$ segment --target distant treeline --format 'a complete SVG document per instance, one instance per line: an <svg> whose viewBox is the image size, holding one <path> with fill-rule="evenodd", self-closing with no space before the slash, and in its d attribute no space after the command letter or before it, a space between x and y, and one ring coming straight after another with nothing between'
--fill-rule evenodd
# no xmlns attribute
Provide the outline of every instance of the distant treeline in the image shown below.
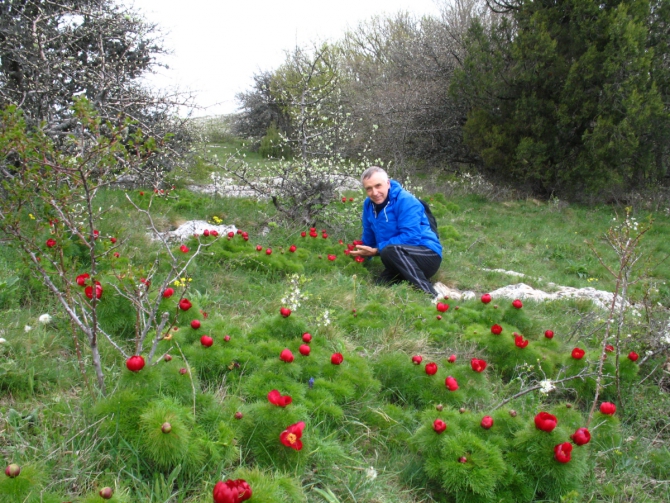
<svg viewBox="0 0 670 503"><path fill-rule="evenodd" d="M285 63L276 69L255 75L253 88L237 96L241 107L233 122L234 134L252 139L269 155L289 155L285 148L272 150L283 138L294 138L302 115L294 110L312 106L324 112L323 128L329 128L328 118L334 109L348 118L352 126L332 147L354 157L373 137L371 158L384 159L393 166L427 170L476 170L493 180L511 184L540 196L596 200L631 191L655 187L668 181L670 69L670 0L453 0L443 5L440 17L415 18L408 14L374 18L346 34L342 40L288 53ZM320 66L309 92L295 84L311 64Z"/></svg>

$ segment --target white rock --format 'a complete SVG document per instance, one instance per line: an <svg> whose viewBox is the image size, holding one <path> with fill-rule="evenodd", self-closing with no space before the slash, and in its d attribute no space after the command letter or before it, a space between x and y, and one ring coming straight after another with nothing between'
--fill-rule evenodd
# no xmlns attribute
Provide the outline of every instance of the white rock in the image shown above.
<svg viewBox="0 0 670 503"><path fill-rule="evenodd" d="M214 225L202 220L192 220L184 223L173 231L169 231L161 234L163 237L168 240L184 241L190 238L195 234L202 235L205 230L216 230L220 237L224 237L231 231L235 233L237 232L237 228L233 225Z"/></svg>

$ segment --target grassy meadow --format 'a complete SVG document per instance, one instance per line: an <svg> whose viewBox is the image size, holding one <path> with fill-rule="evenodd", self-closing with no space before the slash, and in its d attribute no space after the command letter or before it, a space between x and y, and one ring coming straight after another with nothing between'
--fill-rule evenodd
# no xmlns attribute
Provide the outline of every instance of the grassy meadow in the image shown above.
<svg viewBox="0 0 670 503"><path fill-rule="evenodd" d="M194 303L193 316L182 312L171 340L162 341L159 349L174 356L136 374L128 371L122 358L104 340L100 342L108 394L105 398L81 377L68 319L16 249L5 242L0 249L0 425L0 451L4 461L22 466L20 477L0 476L0 502L96 502L101 487L114 487L113 502L210 502L215 481L244 478L254 490L253 502L378 502L401 503L473 501L670 502L670 380L666 351L640 363L648 351L655 350L670 301L670 217L667 210L651 213L644 207L633 207L630 214L641 226L654 219L638 250L643 255L628 294L636 309L628 309L621 323L623 400L613 418L596 412L589 447L575 447L572 462L558 465L552 451L535 452L533 417L540 411L552 411L564 429L546 445L567 441L573 426L583 426L593 399L593 382L577 378L548 393L528 392L496 409L497 405L541 380L563 378L595 364L607 314L583 299L525 304L517 311L506 298L483 304L478 295L519 281L549 292L559 285L614 291L615 281L588 244L598 251L602 261L616 271L618 258L603 236L626 217L624 207L585 207L531 199L498 200L456 186L438 178L418 182L434 187L420 195L430 203L439 225L445 255L435 281L478 293L476 300L451 304L440 320L429 298L405 285L377 286L373 279L381 266L378 259L362 266L343 254L344 245L361 236L358 220L335 233L319 223L317 239L300 237L305 228L281 221L269 202L198 195L181 188L153 201L152 213L159 229L168 231L193 218L232 225L249 233L249 242L222 237L191 264L186 295ZM125 199L126 191L111 190L100 193L98 205L109 209L100 225L101 235L119 237L122 266L148 272L165 251L147 236L147 225ZM299 451L280 445L275 432L304 420L303 449ZM121 345L133 345L132 320L119 310L117 335ZM189 181L206 184L209 168L201 164L196 172L176 174L182 187ZM294 397L285 409L268 404L265 397L271 388ZM161 444L166 438L150 428L170 416L175 444ZM288 296L298 290L301 300L288 319L278 315ZM302 332L313 334L312 355L303 358L298 352ZM532 359L514 348L513 331L529 339ZM462 388L450 395L443 387L447 373L457 378ZM209 147L221 157L244 145L231 143ZM350 193L354 201L332 203L345 209L362 204L363 193ZM438 438L431 426L439 415L450 427ZM472 357L490 362L483 374L469 369ZM176 381L185 360L192 369L190 381ZM588 353L579 366L569 356L575 346ZM210 349L202 348L198 337L208 332L216 341ZM279 362L280 351L291 347L295 363ZM479 426L481 417L490 414L496 422L490 431ZM426 362L438 362L438 375L429 377L423 369ZM494 322L505 330L499 339L487 332ZM345 355L341 367L330 364L332 353ZM637 364L625 359L630 350L641 354ZM501 269L526 274L523 278L488 270ZM451 453L468 444L463 461ZM196 317L204 325L198 332L188 325ZM617 399L611 380L604 397ZM423 365L411 365L412 355L422 355ZM53 319L44 325L37 319L47 312ZM543 336L547 329L556 333L551 341ZM252 162L266 162L247 152Z"/></svg>

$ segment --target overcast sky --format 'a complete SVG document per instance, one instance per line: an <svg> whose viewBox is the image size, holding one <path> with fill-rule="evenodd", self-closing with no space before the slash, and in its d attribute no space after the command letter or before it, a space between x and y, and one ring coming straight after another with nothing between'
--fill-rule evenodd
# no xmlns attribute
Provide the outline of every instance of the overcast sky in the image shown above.
<svg viewBox="0 0 670 503"><path fill-rule="evenodd" d="M125 0L126 4L135 6L149 21L157 23L165 32L165 46L175 53L164 61L171 67L149 78L150 84L159 88L189 90L197 93L197 104L206 108L193 114L199 116L229 113L236 110L235 94L251 87L253 74L263 70L272 70L283 62L285 51L298 45L305 46L315 41L336 40L349 28L357 26L359 22L380 14L393 14L402 10L419 15L438 14L440 0L333 0L329 1L307 0L178 0Z"/></svg>

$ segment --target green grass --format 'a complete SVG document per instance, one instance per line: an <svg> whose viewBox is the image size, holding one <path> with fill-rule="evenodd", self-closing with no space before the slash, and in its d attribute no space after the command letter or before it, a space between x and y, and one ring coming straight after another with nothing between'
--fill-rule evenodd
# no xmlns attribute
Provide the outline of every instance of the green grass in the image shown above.
<svg viewBox="0 0 670 503"><path fill-rule="evenodd" d="M487 352L472 336L469 316L496 317L509 307L501 300L500 311L484 310L478 301L461 303L461 322L452 308L440 323L427 297L403 284L387 288L373 284L379 264L356 268L341 254L334 264L316 257L338 247L337 239L353 240L360 231L359 222L328 240L299 237L300 228L279 222L271 204L246 200L203 197L178 189L170 200L154 199L153 212L162 231L191 219L211 220L215 216L250 233L249 246L272 247L278 262L263 262L241 245L232 258L202 256L193 267L191 297L209 316L206 323L215 338L229 332L247 357L246 367L228 372L228 353L217 353L222 360L210 360L184 325L177 334L188 357L203 363L199 373L199 425L218 446L214 464L194 464L198 453L187 456L182 470L158 469L144 457L141 440L93 413L102 398L91 392L79 372L69 322L12 247L0 248L0 336L8 341L0 347L0 447L4 460L35 468L46 480L39 483L54 500L93 501L99 487L118 485L118 501L174 501L209 502L214 482L239 476L255 482L255 501L416 502L453 501L423 469L423 453L408 449L408 441L434 412L434 403L418 409L385 384L379 393L365 389L371 383L361 370L330 382L332 395L309 397L305 387L307 377L322 374L325 386L330 372L347 370L307 365L291 345L301 367L280 366L272 355L293 342L277 311L289 289L287 263L301 267L307 298L288 320L315 335L314 354L344 353L346 362L368 368L393 353L424 355L425 361L438 361L441 371L467 376L467 361ZM551 289L550 284L613 290L614 281L584 242L592 242L608 265L615 266L615 255L602 239L616 213L611 207L556 206L531 200L492 202L476 195L458 195L447 200L434 199L432 205L442 231L445 254L437 279L452 286L481 293L521 281L541 289ZM610 448L589 450L590 469L579 495L565 501L622 502L660 502L670 500L669 474L670 406L667 377L662 379L660 358L647 363L626 390L626 402L617 413L622 423L621 442ZM559 349L596 346L603 314L586 301L566 300L541 304L525 303L528 330L523 333L536 345L546 327L554 329ZM125 240L119 252L137 267L148 268L161 249L149 240L121 191L101 192L98 205L110 208L99 230ZM307 421L304 457L293 459L271 444L256 444L244 434L250 425L272 425L274 414ZM512 368L505 372L493 366L487 371L486 392L463 399L468 411L462 417L465 426L471 414L484 415L493 405L521 390L535 370ZM656 266L648 271L658 287L648 300L670 305L669 276L670 218L659 213L641 248ZM526 418L569 401L584 412L590 398L566 391L554 396L526 395L508 404ZM254 398L267 392L252 376L259 371L294 390L295 404L277 412ZM129 385L123 362L103 340L102 347L107 386L114 394ZM622 333L632 335L625 345L643 354L652 342L643 319L626 316ZM633 286L629 294L634 302L644 300L645 282ZM209 149L220 156L243 145L233 142ZM40 325L36 318L45 311L55 316L51 325ZM521 279L483 268L512 270L528 275ZM147 403L169 389L144 390ZM451 371L443 359L453 352L460 357ZM238 423L230 417L240 409L246 418ZM300 248L294 257L285 251L294 242ZM222 433L215 427L221 417L228 430ZM326 327L320 320L327 309L331 322ZM632 213L640 222L648 216L642 210ZM248 152L247 161L265 163ZM232 452L227 434L236 438ZM19 278L18 288L9 283L10 278ZM88 380L95 382L89 366Z"/></svg>

